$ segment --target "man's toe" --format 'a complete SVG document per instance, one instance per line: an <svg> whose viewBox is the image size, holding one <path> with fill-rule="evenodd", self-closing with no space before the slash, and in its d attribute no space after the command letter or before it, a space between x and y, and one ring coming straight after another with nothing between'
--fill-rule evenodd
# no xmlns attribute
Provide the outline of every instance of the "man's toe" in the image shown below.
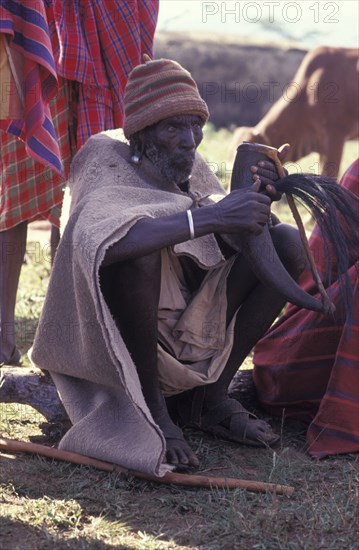
<svg viewBox="0 0 359 550"><path fill-rule="evenodd" d="M182 465L196 467L199 465L199 461L197 457L193 452L187 443L183 440L174 440L177 442L175 444L171 444L171 438L166 438L167 445L166 458L169 463L175 465Z"/></svg>

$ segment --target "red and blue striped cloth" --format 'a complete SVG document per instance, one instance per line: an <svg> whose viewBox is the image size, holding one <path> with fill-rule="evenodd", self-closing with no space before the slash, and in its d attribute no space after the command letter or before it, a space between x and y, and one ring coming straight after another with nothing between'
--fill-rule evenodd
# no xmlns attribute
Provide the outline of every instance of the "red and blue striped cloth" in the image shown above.
<svg viewBox="0 0 359 550"><path fill-rule="evenodd" d="M73 156L91 135L109 129L123 126L123 94L128 75L132 68L142 62L143 52L151 56L160 0L44 0L32 1L0 0L0 32L10 37L10 46L23 54L27 67L26 74L37 75L37 81L30 80L25 91L28 115L23 119L0 121L0 128L10 133L0 132L2 189L0 200L0 231L8 229L22 222L45 217L58 225L64 179L60 174L62 161L65 178L68 174L70 162ZM41 90L41 94L27 93L32 84L36 90ZM26 150L21 141L12 136L18 136L25 140ZM56 123L54 133L50 113ZM57 93L55 97L48 106L49 99ZM42 169L44 165L48 168L46 174ZM70 98L65 104L64 96ZM55 135L59 146L57 149Z"/></svg>
<svg viewBox="0 0 359 550"><path fill-rule="evenodd" d="M77 148L81 146L91 135L106 129L122 127L123 117L123 94L128 75L132 68L141 62L143 52L152 55L154 35L158 16L159 0L54 0L34 2L30 0L2 0L0 7L0 32L10 36L10 46L20 52L24 59L24 120L1 121L0 128L24 140L29 153L35 159L53 167L58 172L62 172L61 159L47 102L57 93L57 75L69 80L81 83L78 101Z"/></svg>
<svg viewBox="0 0 359 550"><path fill-rule="evenodd" d="M23 115L21 119L0 121L0 129L20 138L25 142L27 153L37 161L52 168L59 174L63 173L62 161L49 107L49 101L57 94L57 74L50 36L45 7L43 2L28 0L3 0L0 5L0 33L7 35L8 52L11 57L11 50L16 50L22 57L21 67L12 63L12 69L21 69L22 73L17 80L24 84L21 93L23 100ZM9 104L16 95L10 92L8 96Z"/></svg>
<svg viewBox="0 0 359 550"><path fill-rule="evenodd" d="M359 452L359 250L351 250L348 274L353 289L353 311L350 323L341 310L341 296L338 283L334 281L327 289L328 294L335 305L338 313L336 317L325 316L291 305L287 307L284 314L255 347L253 376L260 402L265 409L272 414L302 420L308 423L307 440L309 454L318 458L333 454ZM321 233L316 227L310 240L310 246L318 267L318 271L324 273L326 261ZM359 158L348 168L340 183L359 197ZM316 287L309 272L305 272L299 281L301 286L310 293L317 293Z"/></svg>

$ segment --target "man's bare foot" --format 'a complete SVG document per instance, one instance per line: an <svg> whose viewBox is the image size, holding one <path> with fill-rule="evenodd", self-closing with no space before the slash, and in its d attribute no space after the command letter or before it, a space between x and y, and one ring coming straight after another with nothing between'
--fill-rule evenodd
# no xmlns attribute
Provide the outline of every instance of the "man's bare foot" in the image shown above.
<svg viewBox="0 0 359 550"><path fill-rule="evenodd" d="M183 437L179 438L167 437L165 435L167 450L166 455L166 459L169 464L178 465L184 465L190 467L199 467L199 461L197 457Z"/></svg>
<svg viewBox="0 0 359 550"><path fill-rule="evenodd" d="M191 467L199 467L199 460L186 441L180 428L174 424L168 415L164 410L157 413L152 412L153 418L162 431L166 441L166 459L168 463L177 466L181 465Z"/></svg>

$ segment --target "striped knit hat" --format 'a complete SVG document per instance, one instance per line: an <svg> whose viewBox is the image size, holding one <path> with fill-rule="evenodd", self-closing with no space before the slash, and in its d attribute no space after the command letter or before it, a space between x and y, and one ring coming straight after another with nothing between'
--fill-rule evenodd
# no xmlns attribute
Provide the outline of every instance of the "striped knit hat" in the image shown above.
<svg viewBox="0 0 359 550"><path fill-rule="evenodd" d="M127 138L139 131L168 117L185 114L198 115L205 124L209 115L207 105L200 96L197 86L190 73L175 61L164 59L152 60L144 54L144 63L134 68L129 75L124 96L125 117L123 130Z"/></svg>

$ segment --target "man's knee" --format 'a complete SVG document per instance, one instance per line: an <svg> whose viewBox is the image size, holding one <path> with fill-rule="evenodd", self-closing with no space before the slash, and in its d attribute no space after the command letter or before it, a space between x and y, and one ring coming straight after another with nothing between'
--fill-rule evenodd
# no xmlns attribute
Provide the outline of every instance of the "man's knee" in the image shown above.
<svg viewBox="0 0 359 550"><path fill-rule="evenodd" d="M130 301L134 299L142 301L151 297L156 298L159 296L161 275L161 255L159 251L155 253L128 261L116 263L101 269L100 274L101 289L108 305L112 308L114 304L119 304Z"/></svg>
<svg viewBox="0 0 359 550"><path fill-rule="evenodd" d="M287 270L294 278L298 278L305 268L306 266L306 258L304 249L298 229L293 226L286 224L278 224L271 229L271 236L277 253L283 264Z"/></svg>
<svg viewBox="0 0 359 550"><path fill-rule="evenodd" d="M129 285L138 284L145 282L148 285L160 279L161 271L161 253L157 251L154 253L136 258L122 263L117 264L117 272L122 281Z"/></svg>

